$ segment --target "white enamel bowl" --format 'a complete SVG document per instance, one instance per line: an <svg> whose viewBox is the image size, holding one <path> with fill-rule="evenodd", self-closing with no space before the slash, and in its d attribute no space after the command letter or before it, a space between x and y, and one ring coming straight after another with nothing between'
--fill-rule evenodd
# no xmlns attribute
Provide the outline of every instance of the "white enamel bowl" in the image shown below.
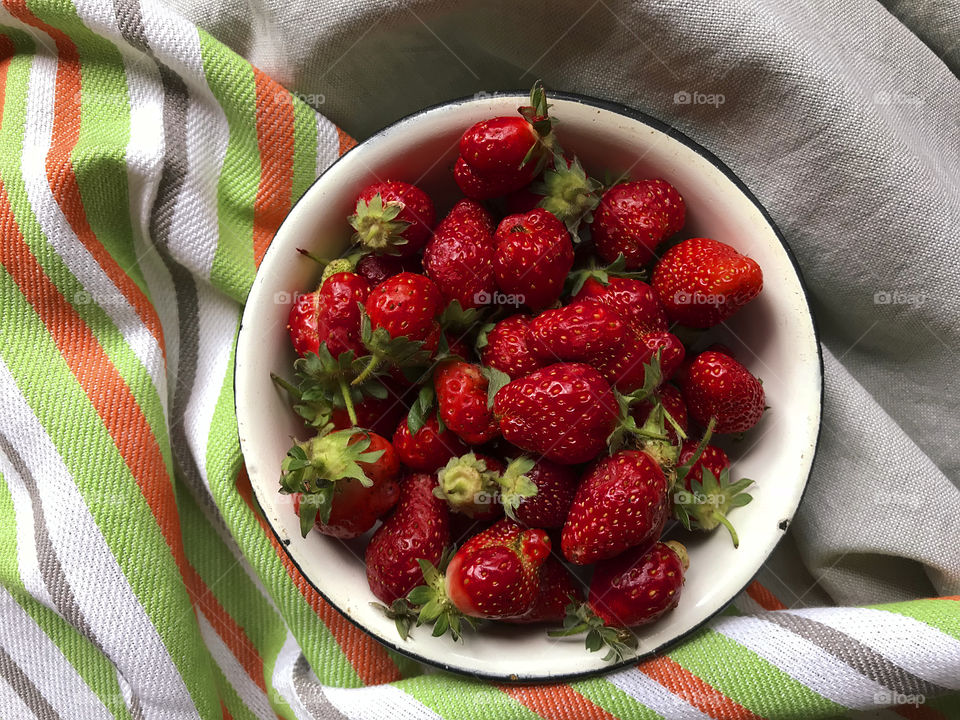
<svg viewBox="0 0 960 720"><path fill-rule="evenodd" d="M457 197L451 171L460 134L475 121L512 113L526 100L518 94L460 100L434 107L395 123L345 154L316 181L286 218L264 258L248 299L238 342L235 383L240 442L255 495L271 527L307 580L350 620L384 644L418 659L449 670L508 681L556 680L609 670L599 654L585 651L581 637L551 641L541 627L505 627L468 635L463 643L430 636L429 629L418 628L406 642L400 641L393 623L373 609L362 562L363 542L346 544L314 532L302 539L290 499L278 493L279 468L298 426L285 398L271 383L270 371L289 377L293 358L285 328L292 292L313 289L318 279L319 267L294 251L304 245L325 256L338 255L350 238L346 219L360 188L377 179L403 179L418 184L434 197L442 214ZM662 177L677 187L687 203L686 236L706 236L725 242L754 258L762 267L765 281L762 295L734 317L719 336L763 382L770 410L742 442L732 444L735 476L755 479L754 502L731 513L742 543L736 550L724 530L688 541L690 567L678 608L653 625L638 629L640 655L650 654L692 632L725 607L749 583L783 535L800 501L814 457L820 424L822 367L817 338L804 288L791 254L768 216L745 186L715 157L679 133L632 110L592 99L552 94L552 114L561 120L556 131L565 150L576 153L589 172L628 170L633 178Z"/></svg>

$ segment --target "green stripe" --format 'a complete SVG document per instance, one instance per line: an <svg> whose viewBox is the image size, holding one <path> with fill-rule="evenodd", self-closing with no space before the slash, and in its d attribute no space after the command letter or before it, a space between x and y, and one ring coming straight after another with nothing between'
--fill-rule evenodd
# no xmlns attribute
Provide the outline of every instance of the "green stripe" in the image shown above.
<svg viewBox="0 0 960 720"><path fill-rule="evenodd" d="M220 699L234 720L260 720L248 707L238 695L228 680L218 666L213 664L213 672L214 681ZM222 718L222 714L218 706L218 718Z"/></svg>
<svg viewBox="0 0 960 720"><path fill-rule="evenodd" d="M292 179L292 201L299 199L316 178L317 152L317 116L313 109L297 97L293 95L294 123L294 159Z"/></svg>
<svg viewBox="0 0 960 720"><path fill-rule="evenodd" d="M480 718L500 718L514 720L541 720L539 715L490 684L438 674L433 674L398 681L394 685L403 690L446 720L476 720Z"/></svg>
<svg viewBox="0 0 960 720"><path fill-rule="evenodd" d="M11 495L4 476L0 472L0 546L3 550L0 554L0 584L10 589L22 589L23 585L19 573L17 552L16 519L15 511Z"/></svg>
<svg viewBox="0 0 960 720"><path fill-rule="evenodd" d="M876 605L871 605L866 607L894 613L915 619L932 626L955 639L960 640L960 601L938 599L934 598Z"/></svg>
<svg viewBox="0 0 960 720"><path fill-rule="evenodd" d="M707 629L699 632L668 654L670 658L727 696L760 716L817 718L845 711L843 707L823 697L756 654L717 632ZM776 693L768 692L771 687L777 687Z"/></svg>
<svg viewBox="0 0 960 720"><path fill-rule="evenodd" d="M662 716L643 705L629 695L602 678L592 678L586 680L570 683L571 687L588 699L617 718L635 720L661 720Z"/></svg>
<svg viewBox="0 0 960 720"><path fill-rule="evenodd" d="M199 35L203 66L209 87L224 112L229 128L228 142L217 189L219 238L211 271L211 282L236 301L243 302L256 273L253 250L253 210L260 177L260 167L256 132L254 74L250 65L224 50L223 46L201 29Z"/></svg>

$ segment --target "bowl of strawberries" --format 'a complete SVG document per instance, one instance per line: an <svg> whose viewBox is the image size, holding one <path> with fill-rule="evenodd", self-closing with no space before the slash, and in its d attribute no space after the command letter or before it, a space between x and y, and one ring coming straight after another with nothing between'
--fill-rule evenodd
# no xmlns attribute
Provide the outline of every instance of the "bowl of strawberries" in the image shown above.
<svg viewBox="0 0 960 720"><path fill-rule="evenodd" d="M748 585L789 526L807 482L820 429L822 366L817 337L802 280L784 240L753 194L716 157L673 129L635 111L590 98L546 93L538 83L529 94L482 94L431 108L393 124L347 152L318 179L289 213L265 256L247 301L237 347L235 385L240 443L255 496L270 526L306 579L347 618L388 647L447 670L506 681L558 680L605 671L658 651L704 625Z"/></svg>

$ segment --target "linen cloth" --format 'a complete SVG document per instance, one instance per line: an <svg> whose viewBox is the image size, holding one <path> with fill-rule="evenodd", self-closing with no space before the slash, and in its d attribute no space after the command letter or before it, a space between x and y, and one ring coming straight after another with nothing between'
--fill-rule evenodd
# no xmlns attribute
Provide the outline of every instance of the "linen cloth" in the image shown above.
<svg viewBox="0 0 960 720"><path fill-rule="evenodd" d="M957 82L948 69L959 13L890 6L914 32L876 3L576 3L424 2L165 5L149 0L6 0L0 13L0 312L0 716L54 718L158 717L411 718L719 718L960 717L960 579L956 369L960 312L954 232L960 218ZM552 685L500 686L436 672L389 652L353 627L309 587L268 532L243 472L233 411L233 353L242 305L261 258L286 211L317 174L353 143L343 129L361 137L410 110L457 95L529 85L538 75L549 86L623 101L672 123L720 155L761 198L799 257L822 333L826 375L823 440L806 497L785 542L726 614L663 656L596 678Z"/></svg>

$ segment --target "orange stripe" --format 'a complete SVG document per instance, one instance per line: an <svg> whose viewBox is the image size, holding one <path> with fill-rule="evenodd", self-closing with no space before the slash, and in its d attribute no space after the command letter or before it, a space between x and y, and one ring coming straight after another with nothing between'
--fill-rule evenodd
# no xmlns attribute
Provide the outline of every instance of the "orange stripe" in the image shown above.
<svg viewBox="0 0 960 720"><path fill-rule="evenodd" d="M612 715L566 684L541 686L523 686L501 685L500 689L506 694L546 720L616 720L616 716Z"/></svg>
<svg viewBox="0 0 960 720"><path fill-rule="evenodd" d="M294 115L292 97L284 89L258 69L254 68L255 88L255 119L260 162L260 180L254 204L253 229L254 261L258 267L281 222L290 209L292 197L294 142Z"/></svg>
<svg viewBox="0 0 960 720"><path fill-rule="evenodd" d="M897 714L909 720L946 720L946 717L941 713L933 708L923 705L902 705L889 708Z"/></svg>
<svg viewBox="0 0 960 720"><path fill-rule="evenodd" d="M772 592L762 585L758 581L754 580L746 589L747 595L765 610L782 610L787 607L775 597Z"/></svg>
<svg viewBox="0 0 960 720"><path fill-rule="evenodd" d="M155 338L164 356L166 352L162 327L155 309L142 291L99 241L90 226L85 213L79 187L73 168L71 155L78 141L80 129L81 85L79 56L76 47L66 34L36 18L26 7L26 0L4 0L5 5L14 16L48 34L55 42L59 55L56 75L52 143L46 159L47 178L53 195L72 229L87 250L126 299Z"/></svg>
<svg viewBox="0 0 960 720"><path fill-rule="evenodd" d="M293 583L328 628L365 686L391 682L401 679L399 670L385 648L348 621L309 584L270 529L266 521L253 502L251 486L245 467L241 467L236 483L238 491L260 524Z"/></svg>
<svg viewBox="0 0 960 720"><path fill-rule="evenodd" d="M339 144L339 154L342 155L352 148L357 145L356 140L351 136L345 132L338 126L336 128Z"/></svg>
<svg viewBox="0 0 960 720"><path fill-rule="evenodd" d="M222 720L232 720L232 717L222 699L220 700Z"/></svg>
<svg viewBox="0 0 960 720"><path fill-rule="evenodd" d="M722 693L666 656L652 658L639 664L638 669L702 712L718 720L760 720L758 716Z"/></svg>
<svg viewBox="0 0 960 720"><path fill-rule="evenodd" d="M937 599L946 600L960 601L960 595L957 595L953 596L944 596Z"/></svg>

